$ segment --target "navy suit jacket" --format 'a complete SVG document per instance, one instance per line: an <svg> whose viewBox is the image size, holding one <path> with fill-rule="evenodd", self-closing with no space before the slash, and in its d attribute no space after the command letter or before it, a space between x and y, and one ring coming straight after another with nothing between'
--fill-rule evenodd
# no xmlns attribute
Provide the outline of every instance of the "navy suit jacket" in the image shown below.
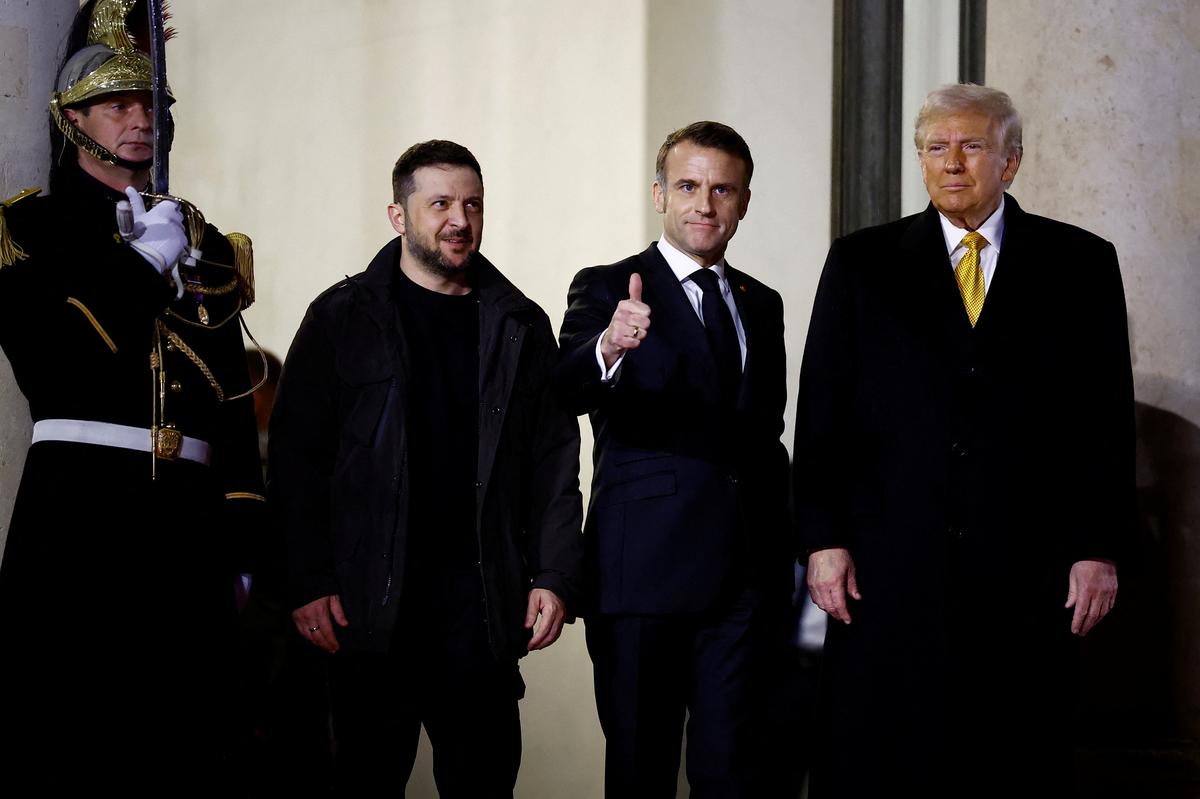
<svg viewBox="0 0 1200 799"><path fill-rule="evenodd" d="M643 252L615 264L584 269L573 279L560 338L563 358L556 379L567 403L577 413L589 413L595 437L593 481L585 534L592 612L653 614L701 612L713 606L731 586L752 584L770 596L786 596L792 585L791 566L795 553L787 512L787 454L781 442L786 389L782 299L778 293L733 267L725 268L746 336L747 355L736 409L719 408L717 374L702 323L670 268L654 244ZM641 274L644 302L651 307L651 326L640 348L627 352L614 380L603 383L595 354L597 340L607 327L619 301L627 298L630 275Z"/></svg>

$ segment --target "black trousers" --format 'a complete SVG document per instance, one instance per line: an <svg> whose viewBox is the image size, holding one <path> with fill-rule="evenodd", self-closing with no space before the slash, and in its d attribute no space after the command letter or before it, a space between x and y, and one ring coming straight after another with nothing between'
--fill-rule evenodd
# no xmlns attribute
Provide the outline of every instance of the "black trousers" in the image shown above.
<svg viewBox="0 0 1200 799"><path fill-rule="evenodd" d="M331 711L336 742L335 775L338 796L402 797L416 756L421 725L425 727L433 749L434 777L442 799L512 797L520 761L521 747L518 701L524 689L515 663L497 663L488 645L478 571L466 570L458 575L440 575L412 594L388 655L340 652L330 659Z"/></svg>
<svg viewBox="0 0 1200 799"><path fill-rule="evenodd" d="M761 764L755 762L764 690L759 674L763 646L761 602L756 593L747 589L709 613L692 616L595 616L586 621L587 645L593 662L597 708L606 739L605 794L610 799L675 797L684 722L687 714L687 775L693 798L759 797L755 782Z"/></svg>

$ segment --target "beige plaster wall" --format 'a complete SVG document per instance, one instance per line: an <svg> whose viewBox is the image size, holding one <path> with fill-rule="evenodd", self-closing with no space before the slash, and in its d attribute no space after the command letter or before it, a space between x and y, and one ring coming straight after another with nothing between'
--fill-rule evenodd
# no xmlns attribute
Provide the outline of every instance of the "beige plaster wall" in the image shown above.
<svg viewBox="0 0 1200 799"><path fill-rule="evenodd" d="M173 4L178 36L168 49L178 131L173 159L172 190L194 201L221 229L247 231L255 240L259 301L246 317L262 344L283 355L309 301L344 274L357 272L393 234L385 216L391 166L405 146L430 137L449 138L469 146L481 161L487 194L483 251L559 324L570 279L583 266L614 261L643 248L661 230L650 203L654 153L668 130L706 116L733 124L748 139L758 163L750 212L729 258L783 291L787 307L793 387L811 299L828 242L831 10L828 2L678 2L674 0L614 0L608 3L477 0L444 4L397 0L335 3L205 1ZM525 754L517 794L524 797L601 796L603 740L596 720L581 624L573 626L554 647L522 662L528 693L522 704ZM407 795L434 796L427 749L423 747ZM590 478L590 431L584 421L583 479Z"/></svg>
<svg viewBox="0 0 1200 799"><path fill-rule="evenodd" d="M47 131L47 105L57 69L60 48L78 4L77 0L40 0L36 4L23 0L0 0L0 129L4 134L0 139L0 199L5 199L28 187L45 185L50 159ZM12 506L29 442L31 427L27 402L16 386L7 358L0 352L0 553L6 539Z"/></svg>
<svg viewBox="0 0 1200 799"><path fill-rule="evenodd" d="M484 169L487 215L483 251L547 310L561 305L576 265L603 258L609 247L631 248L640 242L638 210L627 199L641 185L642 120L629 109L642 107L645 29L642 3L629 0L586 6L574 3L476 2L445 4L395 1L297 4L275 0L250 4L227 0L173 6L179 36L170 45L171 83L179 96L173 186L196 202L219 227L246 231L254 238L261 301L247 316L263 344L283 355L310 299L344 275L357 272L394 233L385 218L393 161L412 142L435 137L453 139L473 149Z"/></svg>

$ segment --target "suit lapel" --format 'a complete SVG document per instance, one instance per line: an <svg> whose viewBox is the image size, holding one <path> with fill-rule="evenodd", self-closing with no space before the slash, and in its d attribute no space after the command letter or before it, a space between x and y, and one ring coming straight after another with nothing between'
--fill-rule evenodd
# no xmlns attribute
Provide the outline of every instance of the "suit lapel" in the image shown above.
<svg viewBox="0 0 1200 799"><path fill-rule="evenodd" d="M746 368L749 368L755 314L753 310L757 298L751 296L750 285L745 276L726 262L725 272L746 339L747 355Z"/></svg>
<svg viewBox="0 0 1200 799"><path fill-rule="evenodd" d="M757 312L759 300L751 282L745 279L744 275L726 262L725 274L730 287L741 325L745 335L746 355L738 399L738 407L748 407L751 401L749 394L753 381L754 368L758 360L754 337L758 318Z"/></svg>
<svg viewBox="0 0 1200 799"><path fill-rule="evenodd" d="M656 334L670 340L672 348L690 358L700 359L711 364L704 328L679 281L654 244L639 256L643 286L643 300L651 307L653 328ZM715 367L710 366L710 370L715 380Z"/></svg>

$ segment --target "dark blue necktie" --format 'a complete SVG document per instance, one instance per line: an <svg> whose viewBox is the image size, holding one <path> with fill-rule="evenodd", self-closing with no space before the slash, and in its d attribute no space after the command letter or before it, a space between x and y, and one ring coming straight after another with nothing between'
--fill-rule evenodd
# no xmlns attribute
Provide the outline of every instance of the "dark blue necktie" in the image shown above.
<svg viewBox="0 0 1200 799"><path fill-rule="evenodd" d="M712 268L696 270L688 277L703 290L701 306L706 335L714 358L721 389L721 399L725 404L735 405L742 375L741 353L735 325L730 309L722 297L717 274Z"/></svg>

